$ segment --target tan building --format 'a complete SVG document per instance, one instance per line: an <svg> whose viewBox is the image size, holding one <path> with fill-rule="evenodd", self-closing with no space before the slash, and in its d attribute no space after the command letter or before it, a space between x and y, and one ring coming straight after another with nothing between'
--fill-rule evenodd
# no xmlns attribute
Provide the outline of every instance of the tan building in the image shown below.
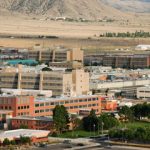
<svg viewBox="0 0 150 150"><path fill-rule="evenodd" d="M83 68L83 63L78 61L69 61L65 62L51 62L49 63L49 67L53 67L62 68L75 69Z"/></svg>
<svg viewBox="0 0 150 150"><path fill-rule="evenodd" d="M51 90L53 96L66 95L70 96L71 95L78 95L85 94L89 92L89 73L87 73L83 70L73 70L72 72L54 71L26 71L20 67L18 68L20 69L13 70L10 68L11 71L8 70L10 69L2 70L0 73L0 88L4 88L21 89L43 90Z"/></svg>
<svg viewBox="0 0 150 150"><path fill-rule="evenodd" d="M86 93L89 92L89 73L84 71L85 70L73 70L72 72L73 86L74 84L73 91L77 91L75 92L80 95L84 94L88 94Z"/></svg>
<svg viewBox="0 0 150 150"><path fill-rule="evenodd" d="M34 49L28 51L28 57L29 59L33 59L38 60L44 62L59 62L74 61L78 61L83 62L83 51L79 49L66 49L62 48L56 49L43 49L39 46L35 46Z"/></svg>

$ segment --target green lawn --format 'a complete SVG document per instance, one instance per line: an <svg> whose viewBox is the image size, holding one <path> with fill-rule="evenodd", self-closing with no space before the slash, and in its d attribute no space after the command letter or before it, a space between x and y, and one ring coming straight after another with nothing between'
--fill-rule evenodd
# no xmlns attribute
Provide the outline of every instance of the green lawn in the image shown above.
<svg viewBox="0 0 150 150"><path fill-rule="evenodd" d="M77 130L79 131L69 131L58 135L55 137L66 138L82 138L87 137L100 135L101 133L101 132L100 130L98 134L98 131L94 132L89 132L81 130ZM133 122L125 123L120 123L119 128L135 128L133 129L140 127L149 127L150 125L150 123L146 122L142 122L137 121ZM103 132L106 133L108 132Z"/></svg>
<svg viewBox="0 0 150 150"><path fill-rule="evenodd" d="M94 132L89 132L81 130L77 131L72 131L74 132L71 131L63 133L57 136L57 137L66 138L81 138L93 136L100 135L99 133L98 135L98 131Z"/></svg>
<svg viewBox="0 0 150 150"><path fill-rule="evenodd" d="M150 123L146 122L142 122L136 121L135 122L123 123L121 123L119 127L124 128L122 127L131 128L146 127L149 127L150 125Z"/></svg>

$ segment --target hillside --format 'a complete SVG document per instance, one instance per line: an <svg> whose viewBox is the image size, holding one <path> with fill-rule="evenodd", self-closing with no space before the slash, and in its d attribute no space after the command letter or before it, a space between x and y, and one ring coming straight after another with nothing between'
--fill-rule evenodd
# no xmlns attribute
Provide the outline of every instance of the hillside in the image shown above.
<svg viewBox="0 0 150 150"><path fill-rule="evenodd" d="M105 4L111 6L122 11L126 12L130 12L143 13L150 13L150 0L100 0Z"/></svg>
<svg viewBox="0 0 150 150"><path fill-rule="evenodd" d="M109 6L105 4L100 0L0 0L0 8L5 11L13 13L16 12L22 14L26 14L34 16L43 17L67 17L79 19L77 18L83 18L93 20L106 18L110 19L115 19L119 20L124 19L128 19L133 18L133 16L117 9L112 7L111 5Z"/></svg>

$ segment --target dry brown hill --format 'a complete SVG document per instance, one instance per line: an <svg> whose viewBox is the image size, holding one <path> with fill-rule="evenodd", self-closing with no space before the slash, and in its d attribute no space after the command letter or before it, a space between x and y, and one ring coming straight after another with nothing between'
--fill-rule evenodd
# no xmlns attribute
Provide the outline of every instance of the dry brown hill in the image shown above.
<svg viewBox="0 0 150 150"><path fill-rule="evenodd" d="M83 18L92 20L99 19L104 19L104 18L121 20L122 19L130 19L134 17L130 14L128 14L117 9L112 7L105 4L100 0L0 0L0 8L6 11L11 12L18 12L22 14L27 14L40 17L69 17L77 19L79 18Z"/></svg>

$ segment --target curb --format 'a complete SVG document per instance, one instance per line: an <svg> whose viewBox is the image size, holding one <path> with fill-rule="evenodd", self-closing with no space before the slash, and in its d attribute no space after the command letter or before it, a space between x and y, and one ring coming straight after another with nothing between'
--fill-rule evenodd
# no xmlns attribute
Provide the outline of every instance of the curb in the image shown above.
<svg viewBox="0 0 150 150"><path fill-rule="evenodd" d="M136 147L149 148L150 148L150 144L139 144L129 143L125 143L119 142L109 141L111 142L107 142L111 144L118 145L129 146L133 147L131 146Z"/></svg>

